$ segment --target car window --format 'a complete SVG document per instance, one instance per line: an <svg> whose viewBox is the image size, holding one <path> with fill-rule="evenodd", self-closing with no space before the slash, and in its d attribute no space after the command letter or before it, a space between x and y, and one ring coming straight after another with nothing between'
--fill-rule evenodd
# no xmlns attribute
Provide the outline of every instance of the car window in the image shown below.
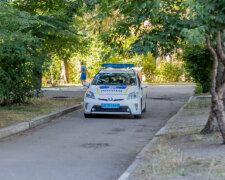
<svg viewBox="0 0 225 180"><path fill-rule="evenodd" d="M135 74L127 73L97 73L92 82L93 85L130 85L135 86L136 84L136 79Z"/></svg>

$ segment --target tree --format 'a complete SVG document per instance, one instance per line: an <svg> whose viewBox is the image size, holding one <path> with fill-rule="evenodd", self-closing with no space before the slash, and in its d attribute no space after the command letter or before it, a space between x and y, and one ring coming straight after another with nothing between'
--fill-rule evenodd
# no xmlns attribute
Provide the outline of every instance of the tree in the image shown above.
<svg viewBox="0 0 225 180"><path fill-rule="evenodd" d="M225 11L224 0L191 0L187 1L175 0L161 0L157 1L143 0L139 1L127 0L118 0L114 1L106 0L99 0L98 2L101 6L101 11L100 15L104 15L100 17L106 16L104 14L111 15L118 10L121 18L111 27L109 31L103 34L103 39L106 44L110 46L116 51L121 51L122 43L121 41L133 35L136 37L136 41L130 44L131 49L125 51L131 54L134 52L141 54L146 54L151 51L156 56L160 54L166 54L173 51L177 48L182 47L183 42L185 41L185 37L182 33L183 30L195 30L199 32L204 36L206 45L213 58L213 69L212 74L211 89L213 112L217 120L221 134L225 145L225 116L223 103L222 99L225 88L225 72L224 72L222 85L216 88L216 81L218 61L225 65L225 56L222 47L222 38L224 37L225 19Z"/></svg>
<svg viewBox="0 0 225 180"><path fill-rule="evenodd" d="M34 81L36 74L40 73L40 64L42 64L46 57L44 52L41 49L42 44L42 40L33 34L34 29L40 26L50 26L47 23L42 21L26 12L18 10L9 5L5 1L4 3L0 2L0 17L1 21L0 32L0 104L21 103L32 97L36 94Z"/></svg>
<svg viewBox="0 0 225 180"><path fill-rule="evenodd" d="M222 47L222 37L224 37L225 21L225 11L224 2L220 0L212 1L205 1L199 0L194 8L192 3L191 6L194 11L201 10L202 14L197 14L192 17L193 22L198 22L201 28L201 33L205 35L206 43L207 47L212 56L213 60L213 68L211 82L211 90L210 90L212 97L212 106L210 115L211 117L208 121L206 127L213 123L213 119L217 119L218 126L223 138L223 142L225 145L225 117L223 101L223 96L225 88L225 71L222 72L223 76L221 84L216 81L217 77L219 77L218 70L218 65L223 66L225 65L225 58L224 51Z"/></svg>
<svg viewBox="0 0 225 180"><path fill-rule="evenodd" d="M74 52L85 52L89 41L86 37L85 31L81 31L82 26L82 22L80 17L84 14L82 13L84 5L82 1L76 0L72 1L68 0L54 0L56 1L48 0L32 0L34 1L26 0L17 0L13 2L14 6L20 9L28 12L32 14L37 16L39 19L52 25L52 27L48 27L44 26L40 27L35 33L39 38L44 39L43 48L47 51L50 56L58 56L61 62L61 77L67 84L69 81L69 60Z"/></svg>

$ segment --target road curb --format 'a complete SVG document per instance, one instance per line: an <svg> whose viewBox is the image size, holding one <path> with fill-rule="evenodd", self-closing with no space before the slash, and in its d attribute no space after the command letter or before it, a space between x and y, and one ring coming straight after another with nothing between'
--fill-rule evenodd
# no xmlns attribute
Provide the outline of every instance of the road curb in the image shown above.
<svg viewBox="0 0 225 180"><path fill-rule="evenodd" d="M170 121L171 122L174 121L176 118L191 100L192 100L193 96L191 96L188 100L178 111L175 115L171 117L163 127L157 132L152 140L150 140L150 142L144 146L144 148L138 154L133 162L127 169L118 179L119 180L128 180L129 177L132 172L134 172L134 171L140 163L142 159L149 150L150 149L156 144L158 140L161 135L165 134L166 127Z"/></svg>
<svg viewBox="0 0 225 180"><path fill-rule="evenodd" d="M33 119L29 121L29 128L33 128L44 123L46 123L54 119L64 115L71 112L79 109L82 108L82 104L78 104L74 106L71 106L71 107L58 111L54 112L50 114L38 117Z"/></svg>
<svg viewBox="0 0 225 180"><path fill-rule="evenodd" d="M150 86L184 86L182 85L189 86L193 86L197 84L194 83L185 83L179 82L181 83L177 82L178 83L175 82L173 83L146 83Z"/></svg>
<svg viewBox="0 0 225 180"><path fill-rule="evenodd" d="M0 129L0 138L2 138L18 133L29 129L29 122L24 122L14 125L4 128Z"/></svg>
<svg viewBox="0 0 225 180"><path fill-rule="evenodd" d="M159 136L165 135L166 129L169 124L170 123L174 121L181 113L188 103L190 103L193 98L193 96L191 96L188 100L178 111L174 116L170 118L164 126L165 127L163 127L154 135L158 137Z"/></svg>
<svg viewBox="0 0 225 180"><path fill-rule="evenodd" d="M21 123L4 128L0 129L0 138L4 138L8 136L16 134L24 131L35 127L42 124L46 123L54 119L69 113L76 110L80 109L84 106L83 105L82 103L64 109L59 111L57 111L47 115L41 116L38 117L30 120L31 121Z"/></svg>

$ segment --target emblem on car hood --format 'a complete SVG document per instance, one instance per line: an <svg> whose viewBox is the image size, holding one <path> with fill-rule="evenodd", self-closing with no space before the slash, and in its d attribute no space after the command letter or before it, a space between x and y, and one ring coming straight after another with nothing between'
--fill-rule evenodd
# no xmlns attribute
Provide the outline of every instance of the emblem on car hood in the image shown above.
<svg viewBox="0 0 225 180"><path fill-rule="evenodd" d="M111 101L115 100L111 97L107 99L109 100L107 101Z"/></svg>

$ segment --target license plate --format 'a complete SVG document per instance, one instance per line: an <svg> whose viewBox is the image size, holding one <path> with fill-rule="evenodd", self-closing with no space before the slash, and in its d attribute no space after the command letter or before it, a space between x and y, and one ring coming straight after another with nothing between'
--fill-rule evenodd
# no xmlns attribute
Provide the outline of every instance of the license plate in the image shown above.
<svg viewBox="0 0 225 180"><path fill-rule="evenodd" d="M101 107L104 108L119 108L120 106L120 104L101 104Z"/></svg>

